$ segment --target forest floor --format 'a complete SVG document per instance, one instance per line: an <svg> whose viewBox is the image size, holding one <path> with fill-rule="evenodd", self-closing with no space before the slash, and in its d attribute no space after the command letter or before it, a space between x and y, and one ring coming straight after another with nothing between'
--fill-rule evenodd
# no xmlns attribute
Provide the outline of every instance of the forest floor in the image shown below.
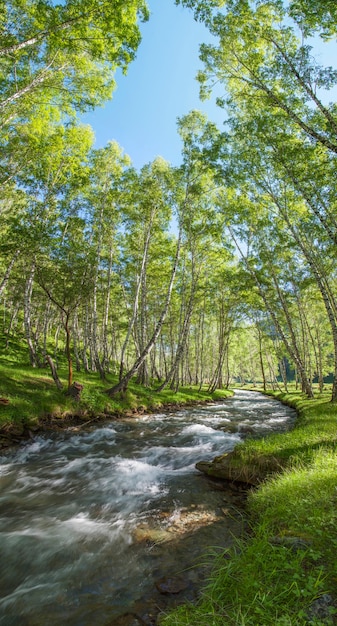
<svg viewBox="0 0 337 626"><path fill-rule="evenodd" d="M192 386L181 388L176 392L168 388L156 393L154 382L153 388L147 388L132 382L125 393L119 393L111 397L105 393L107 389L117 383L117 377L109 374L106 381L102 382L97 373L76 372L75 379L83 388L78 401L67 395L67 368L65 363L60 363L58 374L63 386L62 390L57 389L49 368L33 368L26 363L25 353L18 347L17 351L12 350L2 358L0 366L0 448L5 448L17 444L42 430L60 430L66 428L83 428L95 422L123 417L129 417L145 413L179 409L179 407L216 401L233 394L225 390L209 393L206 387L200 389Z"/></svg>
<svg viewBox="0 0 337 626"><path fill-rule="evenodd" d="M213 572L197 605L183 606L160 620L161 626L322 626L337 624L337 405L330 402L330 393L316 394L314 401L309 399L295 391L290 393L270 392L273 396L295 408L298 414L295 426L291 431L257 440L247 439L235 448L236 463L259 466L260 476L265 472L265 479L250 490L247 506L247 514L249 530L246 536L236 542L235 546L217 559Z"/></svg>

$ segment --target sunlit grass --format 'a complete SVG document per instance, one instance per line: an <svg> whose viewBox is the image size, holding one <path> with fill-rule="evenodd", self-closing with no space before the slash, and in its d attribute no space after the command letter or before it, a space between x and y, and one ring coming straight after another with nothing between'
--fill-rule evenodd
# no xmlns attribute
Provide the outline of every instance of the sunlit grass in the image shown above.
<svg viewBox="0 0 337 626"><path fill-rule="evenodd" d="M237 462L266 464L271 459L275 459L275 473L249 494L247 512L250 530L245 540L239 540L234 548L217 558L212 575L205 588L203 596L197 605L181 607L161 620L161 626L324 626L335 624L337 603L336 585L337 579L337 458L336 449L337 427L337 406L330 402L329 394L309 401L300 394L284 394L285 399L299 410L299 415L295 428L289 432L256 440L247 440L237 447ZM315 600L328 593L333 600L327 607L323 616L312 612Z"/></svg>
<svg viewBox="0 0 337 626"><path fill-rule="evenodd" d="M299 462L309 461L322 446L334 449L337 443L337 406L330 402L330 396L326 396L312 400L304 399L301 394L282 394L278 393L274 396L287 402L298 409L298 415L294 428L286 433L270 435L259 439L248 439L242 444L237 445L235 450L238 458L242 463L250 463L255 462L261 465L269 459L275 459L275 467L284 467Z"/></svg>
<svg viewBox="0 0 337 626"><path fill-rule="evenodd" d="M74 372L74 380L83 385L80 402L76 402L66 395L68 370L64 357L59 359L58 368L58 375L64 387L63 391L58 390L52 378L49 368L33 368L27 364L27 348L17 343L4 353L0 365L0 398L8 399L8 405L0 404L0 427L9 424L16 424L17 428L32 427L42 419L53 417L63 418L75 415L84 420L102 417L123 415L138 411L142 412L159 410L168 405L174 407L180 405L219 399L228 395L232 392L224 391L209 394L206 387L201 391L196 387L179 388L178 392L168 389L156 393L155 386L146 388L131 382L126 393L119 393L112 397L105 393L107 389L117 383L117 377L108 373L106 381L102 382L98 373Z"/></svg>
<svg viewBox="0 0 337 626"><path fill-rule="evenodd" d="M322 447L315 455L310 463L287 470L280 475L268 481L263 487L251 495L250 505L252 514L259 520L263 519L264 528L271 534L303 536L311 541L316 549L324 555L325 564L337 566L337 553L331 561L331 557L335 554L337 546L337 456L336 452L327 450ZM336 569L331 571L331 575L337 573Z"/></svg>

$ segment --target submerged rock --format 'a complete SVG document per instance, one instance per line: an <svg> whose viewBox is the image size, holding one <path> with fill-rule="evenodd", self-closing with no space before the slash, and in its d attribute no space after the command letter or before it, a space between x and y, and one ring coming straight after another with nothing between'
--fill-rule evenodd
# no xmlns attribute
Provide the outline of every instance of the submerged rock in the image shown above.
<svg viewBox="0 0 337 626"><path fill-rule="evenodd" d="M209 471L212 465L212 462L208 461L201 461L197 463L196 463L195 467L200 471L208 475L209 475Z"/></svg>
<svg viewBox="0 0 337 626"><path fill-rule="evenodd" d="M126 613L105 625L108 626L145 626L146 623L137 615L133 613Z"/></svg>
<svg viewBox="0 0 337 626"><path fill-rule="evenodd" d="M158 591L163 594L177 594L187 589L190 583L183 578L178 576L171 576L173 577L168 576L163 578L160 580L156 581L155 585Z"/></svg>
<svg viewBox="0 0 337 626"><path fill-rule="evenodd" d="M173 540L172 539L172 536L167 530L159 528L151 528L148 524L144 524L138 526L133 532L133 537L134 541L139 542L145 542L149 545L154 545Z"/></svg>

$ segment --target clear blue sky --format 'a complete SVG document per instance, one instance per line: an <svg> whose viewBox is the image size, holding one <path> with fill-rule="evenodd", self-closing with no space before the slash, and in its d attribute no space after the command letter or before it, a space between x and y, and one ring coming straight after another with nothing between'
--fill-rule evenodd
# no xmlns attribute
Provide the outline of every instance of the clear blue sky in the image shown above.
<svg viewBox="0 0 337 626"><path fill-rule="evenodd" d="M112 101L84 117L84 121L93 127L96 137L96 147L102 147L110 140L116 140L131 158L134 166L139 168L160 155L174 165L180 164L181 143L176 128L176 119L194 109L199 109L207 113L210 118L221 126L224 115L215 104L214 99L203 103L199 99L199 87L195 77L197 71L203 67L199 57L199 44L210 40L210 35L204 26L194 21L192 12L174 5L174 0L147 0L151 13L150 20L141 26L143 38L138 51L136 60L130 65L126 77L119 72L116 76L117 86Z"/></svg>
<svg viewBox="0 0 337 626"><path fill-rule="evenodd" d="M174 165L178 165L181 160L180 156L181 144L176 128L176 120L193 109L201 109L221 128L226 113L215 106L215 97L205 102L199 101L199 87L194 75L203 66L199 58L199 44L211 40L209 33L203 25L194 21L192 13L186 9L175 6L174 0L147 0L151 13L149 21L141 26L143 38L138 51L136 60L130 65L126 77L119 72L116 76L117 86L112 101L84 117L83 121L90 124L94 129L96 137L96 147L102 147L110 140L116 140L132 160L133 165L138 169L158 156L162 156ZM324 65L336 65L336 43L328 45L319 43L317 59ZM328 94L328 100L336 99L337 89Z"/></svg>

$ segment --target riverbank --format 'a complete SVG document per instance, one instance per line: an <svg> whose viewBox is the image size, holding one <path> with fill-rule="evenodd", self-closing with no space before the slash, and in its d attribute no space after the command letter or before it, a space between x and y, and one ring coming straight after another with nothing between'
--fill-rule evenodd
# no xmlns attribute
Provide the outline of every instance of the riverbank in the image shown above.
<svg viewBox="0 0 337 626"><path fill-rule="evenodd" d="M104 392L118 381L114 375L107 375L107 380L102 382L96 373L76 372L76 380L82 388L78 401L66 394L67 369L61 365L59 369L59 376L64 385L64 390L58 390L48 369L35 369L8 356L0 365L0 449L16 445L41 431L60 430L67 428L84 428L95 423L123 417L130 417L151 412L176 410L183 406L213 402L232 395L231 391L224 390L208 393L207 388L189 387L180 388L178 392L167 389L160 392L132 383L126 393L120 393L111 398Z"/></svg>
<svg viewBox="0 0 337 626"><path fill-rule="evenodd" d="M337 407L324 395L310 401L300 394L269 393L299 411L295 427L292 431L257 440L249 439L237 446L233 455L233 466L241 467L241 476L245 474L245 467L258 467L258 487L252 489L248 498L247 512L250 529L246 538L218 558L199 605L181 607L171 614L161 618L160 626L276 626L332 625L337 623L337 601L336 584L337 562ZM223 455L223 468L229 462ZM217 465L221 467L221 457L217 457Z"/></svg>

